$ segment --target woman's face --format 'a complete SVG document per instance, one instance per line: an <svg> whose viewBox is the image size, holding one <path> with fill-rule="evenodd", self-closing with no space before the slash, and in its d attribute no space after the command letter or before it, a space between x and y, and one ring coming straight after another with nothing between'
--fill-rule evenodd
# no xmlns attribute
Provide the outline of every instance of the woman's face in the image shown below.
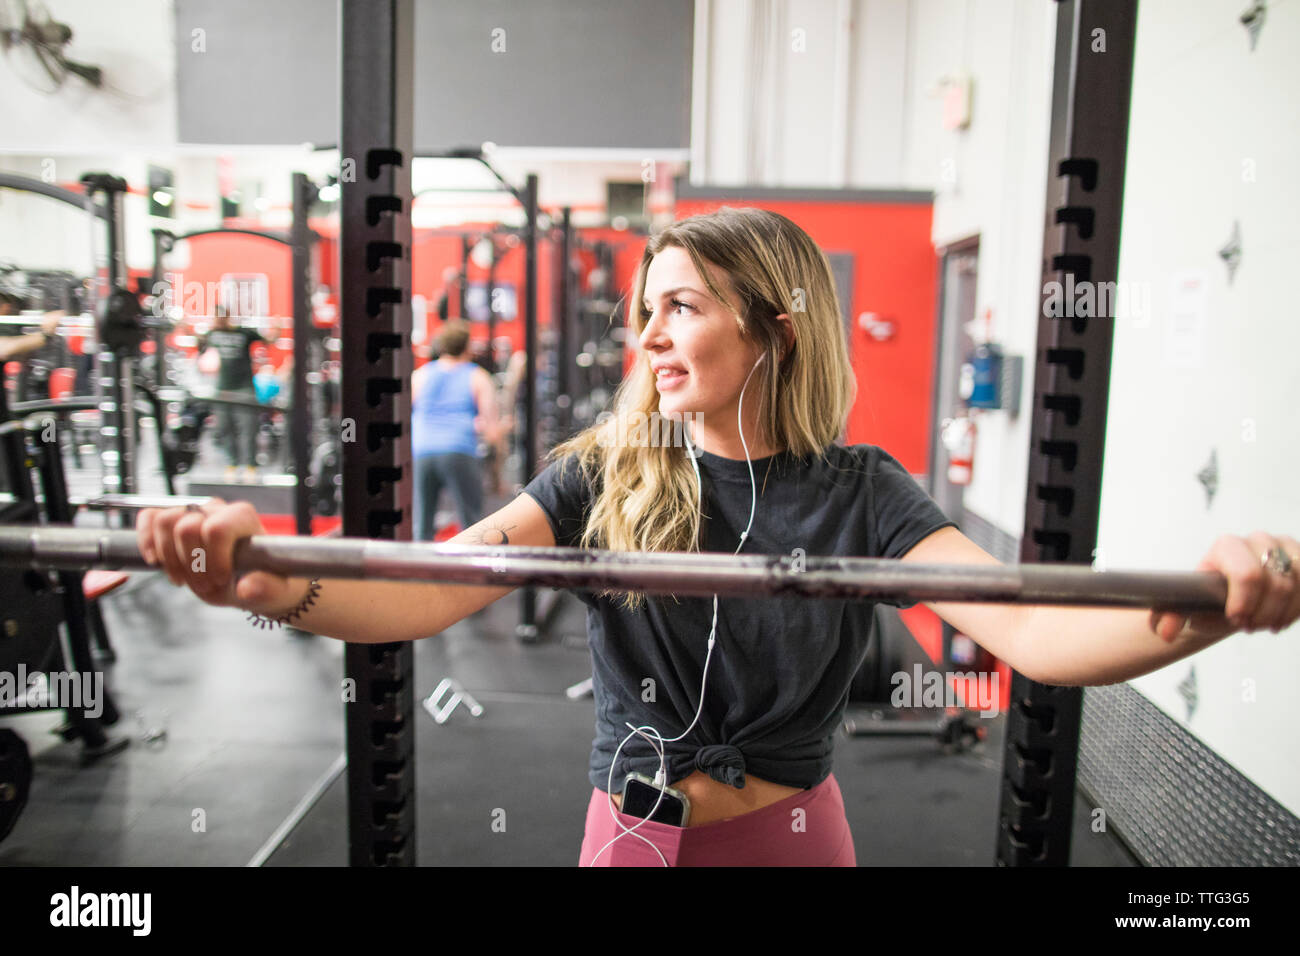
<svg viewBox="0 0 1300 956"><path fill-rule="evenodd" d="M638 340L653 371L662 365L675 370L658 373L659 413L673 419L690 412L696 417L696 441L707 450L714 451L710 446L729 448L736 432L737 410L740 392L762 351L756 344L743 340L734 313L711 296L685 249L670 245L652 259L646 273L644 306L651 315ZM762 369L749 380L745 404L745 437L753 451L757 413L757 389ZM731 286L722 270L709 265L710 277L718 288L731 295Z"/></svg>

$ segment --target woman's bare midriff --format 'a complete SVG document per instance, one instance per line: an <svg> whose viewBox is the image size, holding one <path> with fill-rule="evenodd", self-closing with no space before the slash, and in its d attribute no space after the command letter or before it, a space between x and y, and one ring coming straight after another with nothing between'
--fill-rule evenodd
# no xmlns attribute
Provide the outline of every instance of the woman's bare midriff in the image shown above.
<svg viewBox="0 0 1300 956"><path fill-rule="evenodd" d="M740 789L719 782L699 770L670 785L683 792L690 802L690 817L687 826L695 826L739 816L755 811L803 791L797 788L776 784L748 774L745 787ZM621 794L613 794L614 804L621 808Z"/></svg>

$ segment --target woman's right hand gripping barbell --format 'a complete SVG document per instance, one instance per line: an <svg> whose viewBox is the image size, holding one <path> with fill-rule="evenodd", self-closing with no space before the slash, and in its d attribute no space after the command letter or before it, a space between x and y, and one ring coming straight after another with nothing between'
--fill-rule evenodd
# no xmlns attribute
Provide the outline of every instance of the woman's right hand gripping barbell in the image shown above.
<svg viewBox="0 0 1300 956"><path fill-rule="evenodd" d="M215 497L206 506L143 509L137 517L136 526L139 548L145 561L162 569L175 586L187 585L202 601L215 606L235 607L258 614L277 614L295 605L301 597L291 579L263 571L248 572L236 578L233 571L234 545L243 538L267 533L255 509L247 502L228 503Z"/></svg>

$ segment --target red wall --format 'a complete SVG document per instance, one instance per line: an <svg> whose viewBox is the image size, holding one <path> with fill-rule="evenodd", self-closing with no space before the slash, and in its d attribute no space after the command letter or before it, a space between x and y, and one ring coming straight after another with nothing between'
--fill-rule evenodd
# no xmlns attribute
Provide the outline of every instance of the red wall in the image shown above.
<svg viewBox="0 0 1300 956"><path fill-rule="evenodd" d="M461 264L461 240L459 235L445 235L438 231L416 229L413 236L412 265L412 293L425 296L427 303L430 335L435 335L440 324L434 307L443 287L442 272L449 266L459 268ZM525 336L523 323L517 319L524 307L525 251L522 242L504 253L496 265L495 281L514 285L517 298L515 320L495 323L495 335L510 337L513 350L523 350ZM623 231L585 228L577 231L582 239L591 242L603 240L615 244L615 287L627 292L646 240ZM538 327L543 329L554 326L554 282L559 244L548 240L538 241L537 290ZM487 321L470 322L471 335L474 340L487 341ZM469 267L469 282L474 283L487 282L487 269L476 266L471 260ZM470 232L487 231L488 223L467 223L453 228ZM579 253L586 270L594 266L594 257L589 254ZM454 288L450 314L454 316L458 305Z"/></svg>
<svg viewBox="0 0 1300 956"><path fill-rule="evenodd" d="M927 468L935 342L937 261L930 241L931 209L929 205L796 200L722 200L682 199L676 204L677 219L709 211L724 205L749 205L773 210L791 218L827 251L853 255L850 354L859 394L849 416L847 441L883 446L915 474ZM217 282L225 272L263 272L268 275L272 315L291 316L290 249L267 240L238 235L205 237L190 241L190 264L183 274L184 281ZM415 230L412 254L412 290L428 300L430 335L436 334L439 323L433 309L442 287L442 270L461 263L460 236ZM645 242L644 238L611 229L583 229L583 238L615 243L615 288L628 295ZM538 318L541 329L551 326L555 247L549 241L538 243ZM324 222L312 224L326 235L318 251L318 279L337 296L336 244ZM521 244L505 253L496 270L499 281L513 283L523 305L524 250ZM894 339L877 343L857 324L857 316L868 310L896 324ZM516 350L524 345L523 323L516 320L496 323L497 336L509 336ZM486 340L486 321L471 324L475 340ZM485 281L487 272L470 263L470 282ZM467 223L461 228L475 232L487 224ZM272 354L277 364L282 358L278 349ZM286 319L285 345L291 341ZM581 256L589 268L591 256Z"/></svg>
<svg viewBox="0 0 1300 956"><path fill-rule="evenodd" d="M244 234L210 234L179 243L189 248L189 266L183 270L174 270L178 274L182 274L185 282L217 283L222 275L228 273L259 273L267 275L269 314L275 316L292 316L291 261L290 247L268 239ZM172 258L184 260L173 252Z"/></svg>
<svg viewBox="0 0 1300 956"><path fill-rule="evenodd" d="M858 383L858 397L848 419L847 440L849 444L868 443L883 447L915 474L927 470L936 327L937 260L930 239L932 215L931 205L817 201L729 200L679 199L675 210L678 220L727 205L759 207L783 214L803 228L827 252L853 254L853 290L849 313L854 319L849 340L850 358ZM894 339L877 343L858 325L857 318L862 312L873 312L897 326Z"/></svg>
<svg viewBox="0 0 1300 956"><path fill-rule="evenodd" d="M435 307L444 285L442 274L447 267L460 268L462 263L462 242L459 235L446 235L439 231L416 229L413 233L413 246L411 255L412 293L424 296L427 302L428 330L426 342L437 333L440 326ZM503 252L495 268L495 281L513 286L516 294L516 317L509 321L497 320L494 325L495 336L511 338L513 351L524 348L524 325L519 319L525 306L525 250L521 239L518 245ZM553 271L555 267L551 243L538 241L537 302L539 329L552 325ZM472 284L486 282L488 270L478 266L471 260L468 267L468 281ZM484 320L470 322L471 340L486 342L488 323ZM454 229L474 233L490 228L487 223L466 223ZM456 318L459 309L458 290L453 286L448 315Z"/></svg>
<svg viewBox="0 0 1300 956"><path fill-rule="evenodd" d="M267 275L269 316L280 318L281 340L266 351L277 369L286 356L292 354L292 317L293 313L291 279L292 254L289 246L265 238L243 234L208 234L178 243L178 253L170 254L173 261L188 262L185 268L172 270L174 305L186 309L185 322L191 329L196 318L210 326L214 303L208 289L218 290L222 275L231 273L262 274ZM191 283L198 283L204 290L197 303L191 302L191 290L185 287ZM193 314L188 307L192 304L201 304L202 308ZM188 249L187 260L180 247ZM190 330L182 327L176 331L182 332Z"/></svg>
<svg viewBox="0 0 1300 956"><path fill-rule="evenodd" d="M411 258L412 295L422 295L426 301L426 345L441 325L436 312L436 302L443 288L442 273L448 267L461 268L461 245L460 232L481 233L490 228L490 223L469 222L437 230L414 229ZM504 251L496 266L496 281L513 285L517 296L515 320L495 322L495 336L510 338L513 350L523 350L525 336L523 323L518 318L524 307L525 252L522 242ZM615 280L619 289L629 289L645 240L629 233L608 229L580 229L579 236L588 241L605 240L615 244ZM556 245L547 239L538 242L538 281L537 304L539 329L553 326L553 304ZM337 226L331 221L323 220L310 225L322 237L317 246L317 282L330 288L332 301L337 304ZM487 321L470 322L472 340L487 342ZM469 263L469 282L474 283L486 282L487 270ZM594 266L594 256L580 253L587 270ZM456 316L458 301L453 287L450 314ZM417 368L425 360L417 355L415 362ZM262 271L270 270L272 263L267 262ZM260 250L249 250L249 256Z"/></svg>

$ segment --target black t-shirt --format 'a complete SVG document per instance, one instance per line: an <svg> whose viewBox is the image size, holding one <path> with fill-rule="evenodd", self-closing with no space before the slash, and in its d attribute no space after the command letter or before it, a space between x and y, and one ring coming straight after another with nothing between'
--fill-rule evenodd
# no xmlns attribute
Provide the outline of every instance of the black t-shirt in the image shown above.
<svg viewBox="0 0 1300 956"><path fill-rule="evenodd" d="M254 343L268 341L255 330L241 328L213 329L200 339L199 348L200 355L208 346L217 349L220 359L217 388L222 391L253 389L253 376L250 349Z"/></svg>
<svg viewBox="0 0 1300 956"><path fill-rule="evenodd" d="M685 740L664 745L670 783L700 769L721 782L743 787L745 771L777 784L810 789L830 775L834 735L847 705L849 687L866 654L872 620L873 602L779 597L719 598L716 640L700 719ZM945 526L955 526L894 457L875 445L830 446L824 458L784 453L752 462L758 495L753 525L741 553L791 554L799 547L808 555L898 559L925 537ZM596 710L596 733L588 771L593 786L605 791L616 747L629 733L624 723L654 726L664 739L682 735L697 712L714 598L648 595L640 610L630 613L621 606L622 596L598 597L594 591L573 590L586 604ZM750 516L751 488L748 463L702 452L698 460L704 486L705 552L734 553ZM593 494L572 457L553 462L524 489L545 511L559 547L577 547ZM620 751L612 789L619 793L629 771L654 776L659 759L647 742L635 735ZM909 608L917 602L887 602Z"/></svg>

